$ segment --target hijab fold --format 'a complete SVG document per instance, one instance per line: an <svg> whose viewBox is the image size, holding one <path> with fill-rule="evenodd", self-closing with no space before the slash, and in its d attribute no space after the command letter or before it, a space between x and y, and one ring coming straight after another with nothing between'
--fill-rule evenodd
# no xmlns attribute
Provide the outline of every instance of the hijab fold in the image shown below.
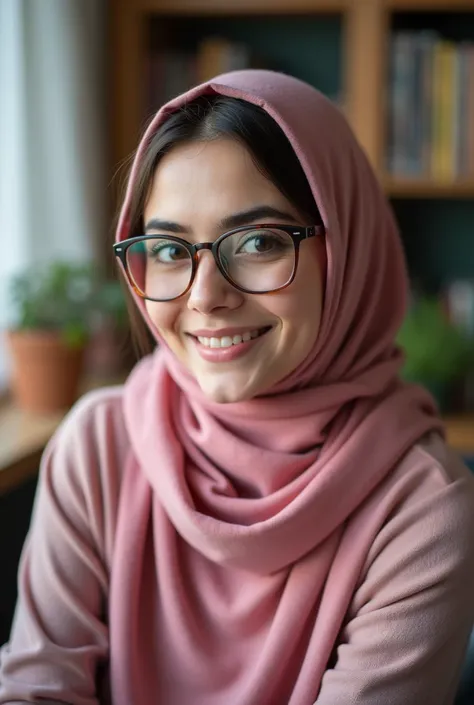
<svg viewBox="0 0 474 705"><path fill-rule="evenodd" d="M164 344L137 365L125 387L124 410L132 447L124 482L127 492L118 529L138 565L132 576L124 570L117 554L111 594L111 609L121 626L122 641L136 631L140 613L156 670L154 695L140 692L139 682L125 679L127 646L112 642L112 661L120 687L117 704L150 703L265 705L310 705L315 699L365 556L363 549L353 556L347 548L347 525L412 446L429 431L442 430L431 398L420 389L405 385L397 379L403 357L393 342L406 308L407 276L400 241L389 206L363 153L341 113L315 89L287 75L252 70L226 74L195 88L164 106L152 121L137 151L117 232L118 242L128 237L129 209L137 171L151 137L168 116L198 96L217 94L244 99L262 107L281 126L302 165L326 226L327 276L325 300L317 343L305 362L264 397L232 404L217 404L206 398L192 377ZM158 342L159 337L140 299L135 300ZM371 525L362 544L368 550L376 527ZM324 608L331 598L338 608ZM276 689L269 695L269 678Z"/></svg>

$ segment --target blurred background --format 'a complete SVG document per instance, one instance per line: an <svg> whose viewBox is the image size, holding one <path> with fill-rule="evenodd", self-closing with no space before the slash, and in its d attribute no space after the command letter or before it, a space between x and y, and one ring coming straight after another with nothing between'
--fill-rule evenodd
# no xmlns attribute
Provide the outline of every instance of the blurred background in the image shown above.
<svg viewBox="0 0 474 705"><path fill-rule="evenodd" d="M163 102L194 84L227 70L252 67L280 70L308 81L329 96L345 113L375 169L396 213L406 251L411 283L411 307L399 337L407 355L403 375L430 388L447 420L449 441L469 459L474 453L474 0L171 0L0 0L0 219L0 395L0 490L5 527L28 515L39 454L68 405L87 387L123 379L133 362L126 320L125 303L117 281L110 245L115 213L129 158L146 123ZM4 600L4 630L8 627L13 591ZM27 519L14 532L21 544Z"/></svg>

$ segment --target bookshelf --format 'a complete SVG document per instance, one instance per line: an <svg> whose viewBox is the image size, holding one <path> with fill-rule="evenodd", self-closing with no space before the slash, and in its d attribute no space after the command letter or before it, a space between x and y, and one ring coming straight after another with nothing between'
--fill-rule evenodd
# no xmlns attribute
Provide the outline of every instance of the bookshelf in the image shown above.
<svg viewBox="0 0 474 705"><path fill-rule="evenodd" d="M342 93L345 112L394 206L408 250L413 251L412 239L417 238L422 212L431 209L430 202L444 205L436 210L441 224L431 246L442 251L456 246L451 236L453 219L461 226L460 239L465 243L474 215L474 173L453 174L450 178L436 179L427 174L413 176L402 173L389 173L390 118L391 38L398 32L416 32L429 29L456 43L468 40L474 45L474 0L110 0L110 71L111 83L110 136L111 174L126 175L120 168L132 153L152 111L146 109L146 79L150 55L162 40L170 51L176 43L187 41L196 44L208 31L238 41L262 43L268 51L269 36L278 37L278 22L285 28L275 42L279 49L276 66L310 82L331 96L336 92ZM474 248L470 247L463 254L466 268L474 275ZM473 206L463 210L465 217L461 223L457 215L460 200ZM446 271L446 277L461 276L455 269ZM430 278L430 271L421 271L423 278ZM432 278L439 280L443 278L437 270ZM443 231L450 231L450 237L444 237Z"/></svg>
<svg viewBox="0 0 474 705"><path fill-rule="evenodd" d="M474 199L474 178L462 179L458 179L452 183L438 183L432 180L424 178L395 178L391 175L385 173L382 177L382 181L384 189L388 196L392 198L415 199L423 198L444 199Z"/></svg>
<svg viewBox="0 0 474 705"><path fill-rule="evenodd" d="M346 113L359 139L379 175L388 195L394 198L470 198L474 198L474 175L453 180L446 183L427 178L399 178L386 174L387 136L387 86L389 70L389 39L393 30L398 30L396 17L415 18L415 29L424 16L428 25L432 13L464 13L471 17L472 34L466 38L474 40L474 0L189 0L110 0L111 4L111 152L114 170L132 153L145 122L144 105L144 75L150 44L150 25L161 25L164 30L171 25L197 23L204 28L207 21L214 32L221 24L224 34L232 25L247 26L250 37L255 31L256 24L267 19L271 22L278 18L312 22L337 19L341 27L340 53L341 81ZM287 52L298 40L294 31L285 39ZM299 73L291 66L285 68L291 73ZM315 63L320 59L315 45Z"/></svg>
<svg viewBox="0 0 474 705"><path fill-rule="evenodd" d="M160 14L194 15L227 14L235 15L240 14L281 14L339 12L343 11L353 4L354 0L315 0L296 0L292 2L285 0L230 0L177 0L138 0L142 11Z"/></svg>

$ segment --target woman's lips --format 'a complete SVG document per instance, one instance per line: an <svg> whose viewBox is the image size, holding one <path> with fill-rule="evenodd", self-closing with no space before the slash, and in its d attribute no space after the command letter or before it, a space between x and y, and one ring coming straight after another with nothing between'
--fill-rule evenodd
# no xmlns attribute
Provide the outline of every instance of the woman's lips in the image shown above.
<svg viewBox="0 0 474 705"><path fill-rule="evenodd" d="M267 327L256 337L250 340L235 344L229 347L211 347L203 344L193 335L189 335L190 340L195 347L200 357L206 361L213 362L229 362L241 357L248 353L272 328Z"/></svg>

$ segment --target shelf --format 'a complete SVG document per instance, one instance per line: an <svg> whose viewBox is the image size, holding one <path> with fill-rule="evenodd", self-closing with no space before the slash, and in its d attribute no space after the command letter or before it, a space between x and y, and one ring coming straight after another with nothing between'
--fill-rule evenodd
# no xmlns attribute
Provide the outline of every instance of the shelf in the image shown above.
<svg viewBox="0 0 474 705"><path fill-rule="evenodd" d="M474 415L463 415L450 417L446 417L444 420L446 431L446 439L449 445L461 453L474 457Z"/></svg>
<svg viewBox="0 0 474 705"><path fill-rule="evenodd" d="M474 178L452 182L437 182L427 179L407 179L401 178L399 179L388 176L381 178L385 191L389 197L410 198L433 198L456 199L474 199Z"/></svg>
<svg viewBox="0 0 474 705"><path fill-rule="evenodd" d="M178 15L248 15L289 14L293 15L302 14L341 13L345 11L353 4L354 0L294 0L290 2L286 0L139 0L137 3L142 11L155 14Z"/></svg>
<svg viewBox="0 0 474 705"><path fill-rule="evenodd" d="M444 0L380 0L386 7L393 11L421 11L434 12L439 11L443 12L466 11L474 11L474 0L452 0L448 1Z"/></svg>
<svg viewBox="0 0 474 705"><path fill-rule="evenodd" d="M157 14L180 15L180 14L199 15L212 14L217 15L234 14L261 14L336 13L343 12L363 0L292 0L227 0L138 0L136 4L140 10ZM425 11L429 12L444 11L448 12L459 11L474 11L474 0L364 0L369 4L386 8L392 11Z"/></svg>
<svg viewBox="0 0 474 705"><path fill-rule="evenodd" d="M64 417L66 412L45 415L29 413L20 410L7 400L0 405L0 496L13 489L37 474L41 456L46 445ZM124 383L125 375L116 378L104 379L87 379L82 386L81 393L105 386L113 386Z"/></svg>

